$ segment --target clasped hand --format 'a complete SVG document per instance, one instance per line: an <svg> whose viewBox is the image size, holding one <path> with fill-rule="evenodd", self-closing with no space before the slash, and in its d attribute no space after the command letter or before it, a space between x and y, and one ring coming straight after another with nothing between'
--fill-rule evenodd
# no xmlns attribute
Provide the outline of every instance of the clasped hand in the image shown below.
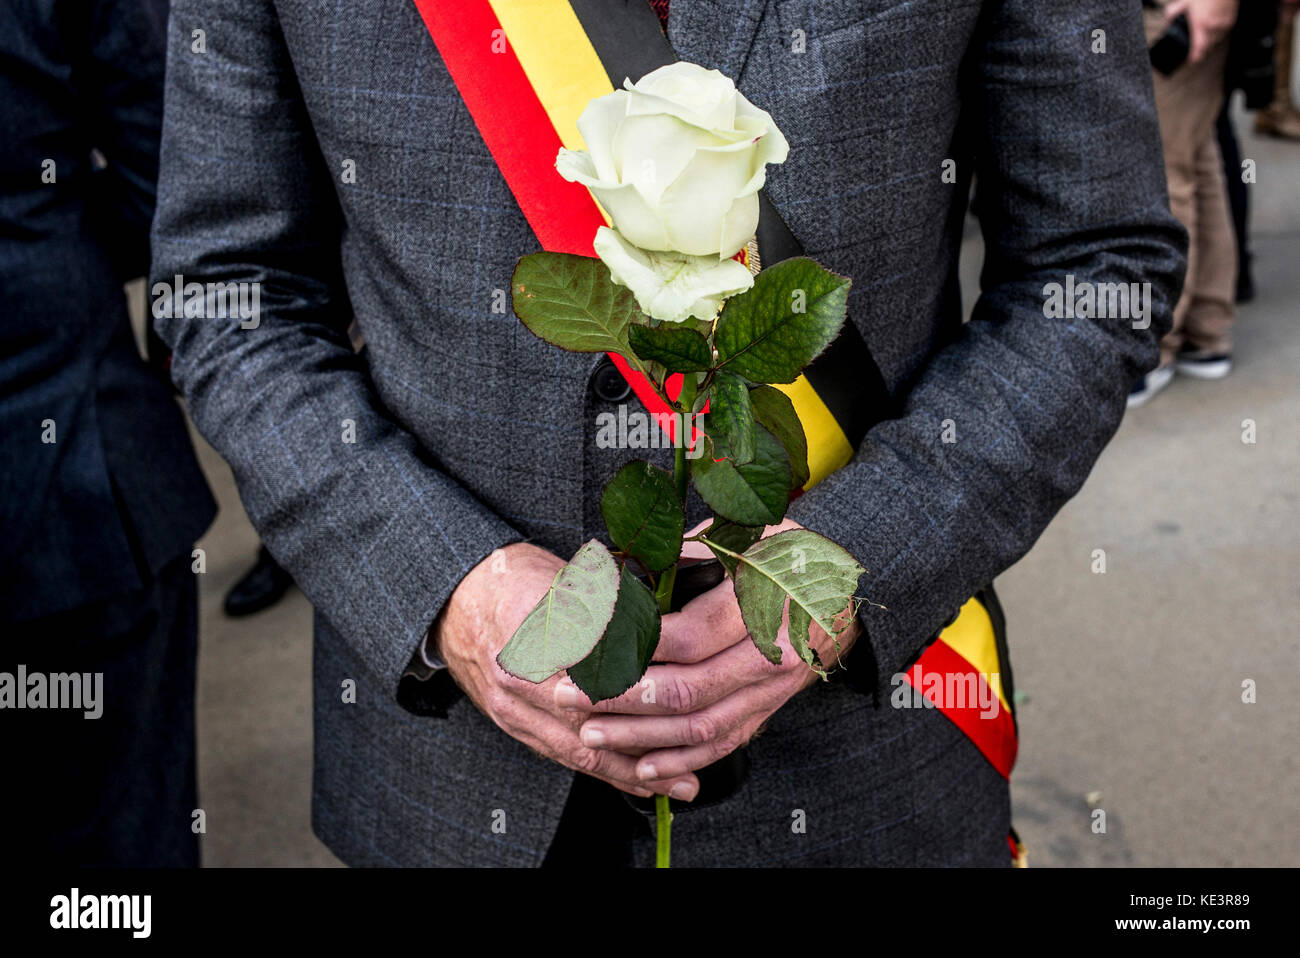
<svg viewBox="0 0 1300 958"><path fill-rule="evenodd" d="M683 801L693 800L700 786L694 772L722 758L751 739L783 704L818 679L789 645L787 620L780 631L781 664L772 664L754 647L742 619L730 578L691 601L679 612L665 615L654 663L639 683L620 697L593 705L568 677L555 677L537 685L510 677L495 663L495 656L549 586L562 561L542 548L522 543L506 547L506 563L481 562L461 583L433 631L435 646L456 680L474 703L506 732L548 758L641 797L664 793ZM829 667L852 646L860 628L854 619L835 641L814 624L814 648ZM707 550L699 543L687 543L682 556L706 558ZM764 534L799 527L789 519ZM510 576L509 589L492 580L504 573Z"/></svg>

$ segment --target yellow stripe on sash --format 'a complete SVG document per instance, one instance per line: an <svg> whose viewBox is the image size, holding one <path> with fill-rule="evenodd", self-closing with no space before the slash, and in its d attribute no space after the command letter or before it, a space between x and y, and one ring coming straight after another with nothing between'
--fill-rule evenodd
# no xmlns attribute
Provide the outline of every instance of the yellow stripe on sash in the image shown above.
<svg viewBox="0 0 1300 958"><path fill-rule="evenodd" d="M940 638L971 665L974 671L982 675L997 694L1003 708L1009 713L1011 710L1003 691L995 633L989 614L975 598L971 598L962 607L956 620L941 633Z"/></svg>
<svg viewBox="0 0 1300 958"><path fill-rule="evenodd" d="M804 488L809 489L851 461L854 451L845 434L834 417L805 377L801 375L793 384L775 386L790 398L804 430L808 447L808 462L810 477Z"/></svg>
<svg viewBox="0 0 1300 958"><path fill-rule="evenodd" d="M606 71L567 0L488 0L525 73L565 147L572 150L585 149L585 144L578 130L577 121L591 99L611 93L613 89Z"/></svg>

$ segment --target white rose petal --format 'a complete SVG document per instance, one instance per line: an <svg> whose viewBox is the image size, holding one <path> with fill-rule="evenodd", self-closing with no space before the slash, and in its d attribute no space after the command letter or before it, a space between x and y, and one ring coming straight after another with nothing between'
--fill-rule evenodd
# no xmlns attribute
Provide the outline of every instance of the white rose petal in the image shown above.
<svg viewBox="0 0 1300 958"><path fill-rule="evenodd" d="M766 181L766 165L784 163L790 147L768 113L751 104L724 73L681 61L658 69L620 90L590 102L577 124L589 149L581 151L560 150L555 167L565 179L587 186L604 208L622 239L644 250L728 259L748 241L758 224L757 194Z"/></svg>
<svg viewBox="0 0 1300 958"><path fill-rule="evenodd" d="M788 142L775 123L770 114L756 107L743 96L738 94L737 113L737 125L753 130L764 138L759 145L762 162L780 164L787 160L789 148Z"/></svg>
<svg viewBox="0 0 1300 958"><path fill-rule="evenodd" d="M722 220L718 242L720 250L729 251L720 255L728 257L732 256L747 244L750 238L754 237L760 216L760 209L757 194L751 193L737 198Z"/></svg>
<svg viewBox="0 0 1300 958"><path fill-rule="evenodd" d="M599 180L615 183L619 182L619 173L614 161L612 147L616 133L627 114L628 94L624 91L616 91L605 96L593 99L584 110L577 124L592 159Z"/></svg>
<svg viewBox="0 0 1300 958"><path fill-rule="evenodd" d="M595 251L610 270L612 281L631 289L643 312L656 319L669 322L680 322L690 317L711 320L726 298L752 288L753 280L748 268L734 260L719 260L712 256L691 256L675 253L652 253L635 247L612 229L600 227L594 241Z"/></svg>
<svg viewBox="0 0 1300 958"><path fill-rule="evenodd" d="M664 193L659 202L659 214L666 227L671 249L694 255L714 254L722 258L730 257L745 243L757 225L756 217L747 234L730 248L719 248L720 225L753 176L754 151L744 143L725 148L709 148L697 150L687 167Z"/></svg>
<svg viewBox="0 0 1300 958"><path fill-rule="evenodd" d="M688 123L712 131L733 129L737 92L733 81L719 71L706 69L696 64L680 61L654 70L635 83L625 80L625 89L630 92L629 115L664 113L676 116Z"/></svg>
<svg viewBox="0 0 1300 958"><path fill-rule="evenodd" d="M561 147L555 165L561 177L571 182L577 182L587 187L632 242L646 249L665 250L670 249L668 235L660 217L641 196L634 185L603 181L597 176L592 157L584 151L571 151Z"/></svg>
<svg viewBox="0 0 1300 958"><path fill-rule="evenodd" d="M686 124L676 117L660 114L627 117L618 129L613 141L613 154L624 183L632 182L648 202L654 204L685 169L699 148L727 145L725 141L705 130Z"/></svg>

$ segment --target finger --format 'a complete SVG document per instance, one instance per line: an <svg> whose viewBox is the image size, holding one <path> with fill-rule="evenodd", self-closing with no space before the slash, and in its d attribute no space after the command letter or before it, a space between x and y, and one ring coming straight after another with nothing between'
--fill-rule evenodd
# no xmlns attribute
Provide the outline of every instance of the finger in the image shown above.
<svg viewBox="0 0 1300 958"><path fill-rule="evenodd" d="M707 743L652 751L645 754L636 762L636 773L647 780L669 778L705 767L723 758L752 738L767 715L753 715L736 728ZM787 693L783 690L772 694L772 699L778 706ZM771 683L775 686L781 683Z"/></svg>
<svg viewBox="0 0 1300 958"><path fill-rule="evenodd" d="M636 772L636 759L613 752L582 748L574 754L573 761L564 763L575 770L603 781L624 792L645 798L655 795L667 795L675 799L688 802L694 800L699 791L698 778L689 770L681 775L675 776L638 778Z"/></svg>
<svg viewBox="0 0 1300 958"><path fill-rule="evenodd" d="M598 715L589 718L580 729L579 738L587 748L617 750L624 754L635 752L640 754L659 749L705 744L719 740L741 725L754 714L764 714L778 703L766 687L768 683L757 683L746 687L703 709L682 715L656 716Z"/></svg>
<svg viewBox="0 0 1300 958"><path fill-rule="evenodd" d="M770 678L792 668L798 659L790 652L783 653L783 665L775 665L767 661L751 642L746 641L723 651L704 662L692 665L672 664L651 666L640 683L623 695L594 705L576 688L571 689L562 682L556 689L557 702L562 709L608 714L653 715L686 714L708 706L748 685ZM578 704L565 705L571 701Z"/></svg>
<svg viewBox="0 0 1300 958"><path fill-rule="evenodd" d="M713 553L704 544L697 542L684 541L680 554L682 558L703 559L713 559ZM684 533L684 539L688 539L702 532L712 524L713 520L711 516Z"/></svg>
<svg viewBox="0 0 1300 958"><path fill-rule="evenodd" d="M687 603L681 611L664 616L662 620L660 640L654 655L655 661L662 662L696 663L708 658L747 638L748 632L740 612L731 580L727 578L713 588Z"/></svg>
<svg viewBox="0 0 1300 958"><path fill-rule="evenodd" d="M648 777L661 777L671 768L690 769L702 769L720 760L740 746L746 739L741 732L732 732L724 739L705 744L657 751L648 753L638 761L637 772Z"/></svg>
<svg viewBox="0 0 1300 958"><path fill-rule="evenodd" d="M1169 24L1187 11L1190 5L1191 0L1172 0L1162 9L1165 25Z"/></svg>
<svg viewBox="0 0 1300 958"><path fill-rule="evenodd" d="M499 691L530 706L546 712L575 731L576 727L571 713L558 707L556 695L556 686L563 681L573 684L566 675L558 674L538 684L516 678L501 670L498 664L495 677Z"/></svg>
<svg viewBox="0 0 1300 958"><path fill-rule="evenodd" d="M698 778L689 770L682 775L642 778L637 775L635 758L616 752L592 749L583 745L572 730L545 711L526 706L513 719L511 733L547 758L606 782L622 791L648 798L654 794L665 794L683 801L692 801L699 791Z"/></svg>

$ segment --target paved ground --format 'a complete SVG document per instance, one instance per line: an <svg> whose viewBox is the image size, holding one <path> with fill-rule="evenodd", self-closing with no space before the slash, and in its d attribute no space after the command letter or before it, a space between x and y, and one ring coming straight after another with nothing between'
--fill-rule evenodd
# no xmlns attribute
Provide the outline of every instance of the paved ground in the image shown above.
<svg viewBox="0 0 1300 958"><path fill-rule="evenodd" d="M1258 162L1254 230L1260 298L1241 310L1235 374L1220 384L1178 380L1152 404L1130 414L1086 485L1025 559L998 581L1010 626L1023 743L1013 782L1015 821L1036 865L1300 865L1296 794L1300 791L1300 589L1300 387L1300 145L1258 140L1246 134L1242 153ZM225 465L204 445L203 460L223 509L205 541L199 700L200 790L209 825L203 852L208 865L330 865L338 862L310 833L310 612L300 593L250 621L231 622L220 615L220 597L253 556L256 545ZM980 251L972 240L966 260L967 289L973 289ZM1091 572L1094 549L1106 550L1106 574ZM1106 833L1092 833L1093 807L1105 811ZM1244 419L1256 422L1257 443L1241 442ZM1257 683L1257 702L1242 703L1242 682Z"/></svg>

